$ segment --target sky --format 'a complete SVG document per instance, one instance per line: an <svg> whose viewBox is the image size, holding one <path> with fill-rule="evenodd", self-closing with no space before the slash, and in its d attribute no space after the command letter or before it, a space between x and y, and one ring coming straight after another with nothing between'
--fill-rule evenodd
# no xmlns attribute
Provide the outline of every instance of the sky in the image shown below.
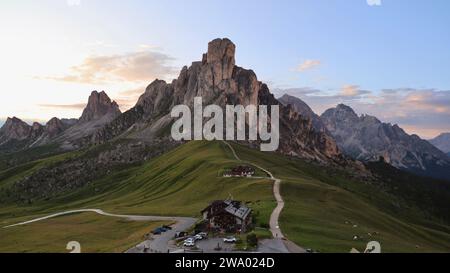
<svg viewBox="0 0 450 273"><path fill-rule="evenodd" d="M400 125L409 133L414 133L424 138L432 138L443 132L450 132L450 17L450 0L302 0L282 1L254 0L240 1L166 0L162 1L142 0L1 0L0 5L0 120L13 115L28 121L45 122L54 116L62 118L79 117L91 91L104 90L125 110L132 107L147 85L157 78L171 81L183 66L201 59L209 41L219 37L229 37L237 46L236 59L237 65L254 70L260 80L266 83L277 96L287 93L298 96L309 104L318 115L341 102L351 106L360 114L371 114L386 122Z"/></svg>

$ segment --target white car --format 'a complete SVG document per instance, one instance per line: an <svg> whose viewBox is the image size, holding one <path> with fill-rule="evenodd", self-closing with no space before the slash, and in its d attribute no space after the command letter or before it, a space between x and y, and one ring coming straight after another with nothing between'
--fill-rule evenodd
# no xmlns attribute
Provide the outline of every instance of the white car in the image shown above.
<svg viewBox="0 0 450 273"><path fill-rule="evenodd" d="M228 237L223 239L224 243L236 243L237 239L234 237Z"/></svg>
<svg viewBox="0 0 450 273"><path fill-rule="evenodd" d="M194 247L195 245L195 240L193 238L189 238L184 241L184 246L187 247Z"/></svg>
<svg viewBox="0 0 450 273"><path fill-rule="evenodd" d="M198 234L194 236L194 238L196 241L199 240L203 240L203 236L200 234Z"/></svg>

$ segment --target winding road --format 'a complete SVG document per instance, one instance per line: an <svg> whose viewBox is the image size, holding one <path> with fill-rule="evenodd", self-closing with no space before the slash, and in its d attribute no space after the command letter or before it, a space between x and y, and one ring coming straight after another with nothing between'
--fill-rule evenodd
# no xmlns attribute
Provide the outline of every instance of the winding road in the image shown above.
<svg viewBox="0 0 450 273"><path fill-rule="evenodd" d="M275 177L271 172L264 168L256 164L251 162L243 161L237 154L235 150L232 145L225 141L223 141L231 150L236 160L250 164L264 172L268 175L270 180L274 181L273 192L275 198L277 202L277 206L272 213L270 219L270 230L272 234L274 239L263 242L263 246L265 246L265 249L271 249L275 252L305 252L305 250L294 243L286 239L281 230L279 223L279 218L282 211L284 209L285 203L281 195L280 190L282 180Z"/></svg>
<svg viewBox="0 0 450 273"><path fill-rule="evenodd" d="M62 212L57 213L39 218L7 226L2 228L8 228L25 225L45 220L66 215L88 212L96 213L103 216L113 217L127 219L133 221L173 221L175 222L191 220L196 218L180 217L176 217L154 216L148 216L126 215L122 215L107 213L102 210L98 209L82 209L78 210L74 210Z"/></svg>
<svg viewBox="0 0 450 273"><path fill-rule="evenodd" d="M57 213L27 221L3 227L4 228L9 228L26 225L45 220L66 215L89 212L98 214L103 216L121 218L133 221L161 221L176 222L172 226L172 230L166 232L160 235L152 237L152 240L148 240L141 243L126 252L129 253L143 253L145 249L148 249L159 252L167 252L168 250L169 241L174 237L176 232L181 232L186 230L193 226L197 220L196 218L182 217L149 216L127 215L111 214L99 209L82 209L78 210L73 210Z"/></svg>

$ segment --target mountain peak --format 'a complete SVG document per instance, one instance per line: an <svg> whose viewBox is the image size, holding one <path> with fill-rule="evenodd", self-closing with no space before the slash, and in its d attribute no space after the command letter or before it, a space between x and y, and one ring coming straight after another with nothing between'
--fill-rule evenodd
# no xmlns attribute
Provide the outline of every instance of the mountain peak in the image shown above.
<svg viewBox="0 0 450 273"><path fill-rule="evenodd" d="M348 112L356 115L355 111L351 107L344 104L340 104L338 105L337 105L336 109L342 111Z"/></svg>
<svg viewBox="0 0 450 273"><path fill-rule="evenodd" d="M450 164L450 160L443 153L426 141L415 135L408 135L400 126L382 122L374 116L366 115L357 116L353 109L341 103L335 108L327 110L322 116L322 120L327 127L328 131L333 135L339 146L347 155L362 161L377 161L381 157L385 158L386 162L397 168L404 169L423 175L439 178L448 178Z"/></svg>
<svg viewBox="0 0 450 273"><path fill-rule="evenodd" d="M12 117L8 117L5 123L10 123L8 124L17 123L24 123L22 120L14 116L15 117L10 118Z"/></svg>
<svg viewBox="0 0 450 273"><path fill-rule="evenodd" d="M234 43L230 40L226 38L222 39L218 38L208 43L208 51L206 55L206 63L213 66L212 68L215 79L221 80L230 79L232 76L233 70L235 66L235 57L236 47Z"/></svg>
<svg viewBox="0 0 450 273"><path fill-rule="evenodd" d="M0 132L2 136L2 138L9 139L13 139L20 140L24 139L28 137L32 130L32 127L28 124L20 119L16 117L11 118L9 116L1 129L0 128ZM3 139L2 142L4 141Z"/></svg>
<svg viewBox="0 0 450 273"><path fill-rule="evenodd" d="M99 119L106 115L110 115L115 116L122 114L117 103L109 98L105 91L99 92L93 91L88 99L88 103L80 119L80 122L87 122Z"/></svg>
<svg viewBox="0 0 450 273"><path fill-rule="evenodd" d="M175 120L170 117L170 110L174 105L183 104L192 107L195 97L202 97L204 104L215 104L223 107L230 105L280 105L280 131L281 137L278 152L323 162L341 160L341 155L334 140L328 135L315 129L312 124L310 119L301 116L279 102L270 91L266 84L259 81L255 72L235 65L235 58L236 46L228 39L223 39L216 39L208 43L208 50L201 61L192 62L190 67L185 66L175 80L170 83L162 81L155 81L149 85L134 108L128 111L97 132L90 138L90 142L102 143L127 131L138 138L147 137L154 137L162 133L167 134L165 129ZM146 122L151 124L143 126Z"/></svg>
<svg viewBox="0 0 450 273"><path fill-rule="evenodd" d="M283 104L283 105L292 107L293 110L298 113L304 118L311 120L312 124L316 130L317 131L322 131L322 132L326 131L326 127L325 126L320 119L320 117L316 114L314 112L309 106L309 105L299 98L288 94L286 94L277 100Z"/></svg>
<svg viewBox="0 0 450 273"><path fill-rule="evenodd" d="M448 154L449 152L450 154L450 133L442 133L437 137L431 140L429 142L442 151Z"/></svg>

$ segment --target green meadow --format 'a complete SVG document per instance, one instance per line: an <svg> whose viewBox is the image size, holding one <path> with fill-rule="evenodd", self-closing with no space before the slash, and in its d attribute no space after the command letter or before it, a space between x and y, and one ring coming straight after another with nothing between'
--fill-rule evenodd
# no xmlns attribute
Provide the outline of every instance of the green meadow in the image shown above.
<svg viewBox="0 0 450 273"><path fill-rule="evenodd" d="M384 252L450 252L450 227L437 221L426 220L413 208L402 211L392 209L389 204L396 201L395 197L381 192L371 186L350 178L338 171L331 171L303 161L270 153L263 153L233 143L239 157L268 169L278 178L283 180L281 189L286 205L280 220L281 228L288 238L301 246L323 252L349 252L352 247L362 251L370 240L380 241ZM96 208L111 213L149 215L200 217L200 211L212 201L231 197L245 202L254 209L258 234L266 234L270 215L276 204L272 192L273 182L265 178L225 178L220 175L226 169L242 163L235 160L229 148L221 142L189 142L157 158L148 161L138 166L118 169L78 190L64 193L52 199L35 201L32 206L12 203L1 204L0 213L0 227L52 213L75 209ZM125 222L96 215L92 226L86 226L90 231L100 230L98 234L93 233L96 238L104 236L106 242L115 235L123 239L126 233L139 235L142 228L148 230L144 223ZM41 230L53 220L49 220L8 231L0 236L0 251L34 251L13 243L25 233L45 245L45 237ZM20 178L38 168L70 156L83 156L82 151L42 159L11 169L0 171L0 188L5 190ZM86 215L58 218L60 228L63 241L76 235L77 229L68 227L78 227ZM121 251L125 249L111 242L111 248L99 238L98 242L92 239L92 251ZM126 247L136 241L117 239L118 244ZM104 229L102 221L116 221L109 229Z"/></svg>

